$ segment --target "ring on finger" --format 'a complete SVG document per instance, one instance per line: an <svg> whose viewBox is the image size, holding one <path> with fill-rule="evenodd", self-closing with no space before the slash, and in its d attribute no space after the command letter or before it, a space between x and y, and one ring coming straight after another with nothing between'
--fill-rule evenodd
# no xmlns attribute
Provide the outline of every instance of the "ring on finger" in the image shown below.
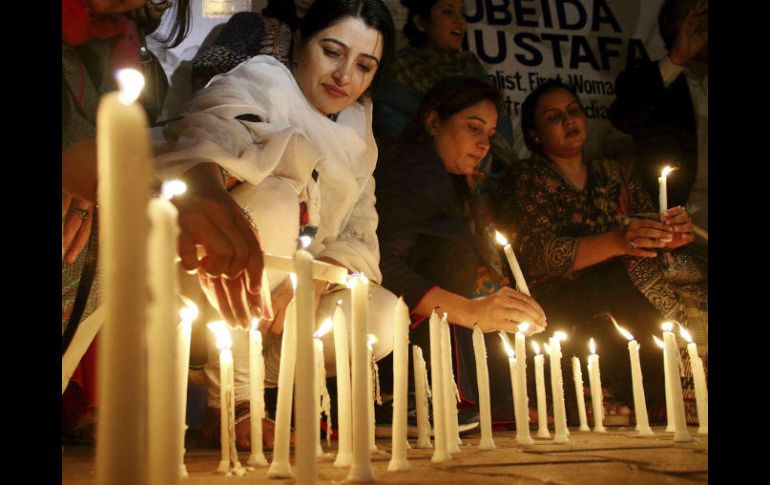
<svg viewBox="0 0 770 485"><path fill-rule="evenodd" d="M629 242L629 246L632 248L636 249L637 247L637 243L633 239Z"/></svg>
<svg viewBox="0 0 770 485"><path fill-rule="evenodd" d="M77 215L79 216L82 221L82 222L86 222L89 219L90 215L87 210L86 210L82 208L73 208L73 212Z"/></svg>

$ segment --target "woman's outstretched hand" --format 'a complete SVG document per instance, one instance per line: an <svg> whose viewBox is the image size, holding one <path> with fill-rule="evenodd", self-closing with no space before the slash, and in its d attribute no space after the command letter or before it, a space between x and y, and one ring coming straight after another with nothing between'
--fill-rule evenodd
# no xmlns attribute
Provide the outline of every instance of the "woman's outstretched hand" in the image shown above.
<svg viewBox="0 0 770 485"><path fill-rule="evenodd" d="M673 239L673 233L670 227L665 224L652 219L631 218L625 226L619 230L618 234L617 242L622 253L630 256L641 257L657 257L657 252L653 249L660 249L666 247L665 240Z"/></svg>
<svg viewBox="0 0 770 485"><path fill-rule="evenodd" d="M693 226L691 217L683 207L678 206L666 210L664 213L664 224L673 232L673 239L665 245L666 248L675 249L690 243L694 240Z"/></svg>
<svg viewBox="0 0 770 485"><path fill-rule="evenodd" d="M484 333L500 330L516 333L519 323L528 322L532 325L525 333L531 335L543 331L547 325L545 313L538 303L531 297L508 287L503 287L500 291L482 298L471 300L470 316Z"/></svg>

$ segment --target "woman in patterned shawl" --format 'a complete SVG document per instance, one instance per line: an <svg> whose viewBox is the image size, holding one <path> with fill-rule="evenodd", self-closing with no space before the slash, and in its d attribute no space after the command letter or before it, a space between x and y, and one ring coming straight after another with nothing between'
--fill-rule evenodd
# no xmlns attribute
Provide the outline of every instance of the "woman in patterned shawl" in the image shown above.
<svg viewBox="0 0 770 485"><path fill-rule="evenodd" d="M618 399L628 404L632 403L625 339L613 328L611 315L640 342L646 394L652 419L656 419L663 400L661 353L654 345L652 335L661 333L660 326L664 320L674 320L687 327L702 351L706 353L707 299L705 279L684 247L694 239L690 217L682 207L668 208L661 223L649 196L643 191L635 174L629 174L617 161L602 159L584 160L582 150L587 136L585 114L574 91L556 79L543 84L528 96L522 107L522 131L533 156L511 170L490 190L493 210L500 225L516 236L515 248L533 294L542 305L553 328L573 329L564 352L585 355L589 338L596 339L603 359L602 380ZM685 395L692 391L692 378L684 378ZM685 361L685 372L691 372Z"/></svg>

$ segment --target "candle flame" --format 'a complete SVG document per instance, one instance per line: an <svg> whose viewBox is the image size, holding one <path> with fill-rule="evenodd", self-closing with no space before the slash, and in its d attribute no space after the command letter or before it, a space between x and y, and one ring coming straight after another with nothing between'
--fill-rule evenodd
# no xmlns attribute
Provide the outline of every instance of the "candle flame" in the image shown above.
<svg viewBox="0 0 770 485"><path fill-rule="evenodd" d="M507 354L509 358L514 358L515 354L514 350L510 345L508 341L501 335L501 339L504 347L504 349Z"/></svg>
<svg viewBox="0 0 770 485"><path fill-rule="evenodd" d="M495 231L495 238L498 244L505 246L509 243L506 237L502 234L496 230Z"/></svg>
<svg viewBox="0 0 770 485"><path fill-rule="evenodd" d="M612 319L612 322L615 327L626 339L630 341L635 340L634 336L627 330L619 325L618 324L612 316L609 317Z"/></svg>
<svg viewBox="0 0 770 485"><path fill-rule="evenodd" d="M666 177L674 170L673 168L669 166L665 166L662 170L661 173L661 177L665 178Z"/></svg>
<svg viewBox="0 0 770 485"><path fill-rule="evenodd" d="M552 337L558 341L562 341L567 340L568 337L566 333L562 331L555 331Z"/></svg>
<svg viewBox="0 0 770 485"><path fill-rule="evenodd" d="M337 300L337 305L338 307L342 305L343 301L340 299Z"/></svg>
<svg viewBox="0 0 770 485"><path fill-rule="evenodd" d="M207 326L214 335L216 340L216 346L220 351L230 349L232 346L232 340L231 333L225 321L215 321L207 324Z"/></svg>
<svg viewBox="0 0 770 485"><path fill-rule="evenodd" d="M589 349L592 355L595 355L596 353L596 344L594 339L592 338L590 338L589 343Z"/></svg>
<svg viewBox="0 0 770 485"><path fill-rule="evenodd" d="M250 331L254 332L258 332L259 330L259 326L261 322L261 319L257 317L253 317L251 321Z"/></svg>
<svg viewBox="0 0 770 485"><path fill-rule="evenodd" d="M682 338L688 342L688 343L692 343L692 337L689 331L684 328L681 324L678 324L679 328L679 332Z"/></svg>
<svg viewBox="0 0 770 485"><path fill-rule="evenodd" d="M544 343L543 346L545 351L549 356L551 353L551 348L549 344L548 343Z"/></svg>
<svg viewBox="0 0 770 485"><path fill-rule="evenodd" d="M326 335L333 327L333 323L331 318L326 318L322 323L318 330L314 333L313 338L319 339Z"/></svg>
<svg viewBox="0 0 770 485"><path fill-rule="evenodd" d="M653 335L653 338L655 343L659 348L664 349L665 349L665 343L661 340L657 338L657 337Z"/></svg>
<svg viewBox="0 0 770 485"><path fill-rule="evenodd" d="M533 340L532 339L531 344L532 348L536 355L539 355L541 352L540 348L537 342Z"/></svg>
<svg viewBox="0 0 770 485"><path fill-rule="evenodd" d="M312 237L305 235L299 237L299 240L301 245L303 249L307 249L312 242Z"/></svg>
<svg viewBox="0 0 770 485"><path fill-rule="evenodd" d="M377 343L378 341L376 335L372 334L368 334L367 337L367 344L370 350L372 350L373 345Z"/></svg>
<svg viewBox="0 0 770 485"><path fill-rule="evenodd" d="M199 314L199 310L197 305L186 297L180 295L180 298L184 301L185 305L179 312L180 319L184 322L191 322L198 318Z"/></svg>
<svg viewBox="0 0 770 485"><path fill-rule="evenodd" d="M135 69L125 68L117 71L115 75L119 88L119 93L118 97L120 102L126 105L130 105L137 100L144 86L145 82L143 75Z"/></svg>
<svg viewBox="0 0 770 485"><path fill-rule="evenodd" d="M359 279L363 282L368 284L368 280L364 273L363 272L361 273L357 273L349 274L347 278L347 287L351 289L353 288L354 282L357 280L355 279Z"/></svg>
<svg viewBox="0 0 770 485"><path fill-rule="evenodd" d="M517 332L525 333L530 327L531 324L528 322L523 322L518 325Z"/></svg>
<svg viewBox="0 0 770 485"><path fill-rule="evenodd" d="M187 189L187 185L183 181L177 180L169 180L162 183L161 193L161 197L167 200L171 199L175 196L184 194Z"/></svg>
<svg viewBox="0 0 770 485"><path fill-rule="evenodd" d="M664 332L671 332L673 329L673 323L669 321L662 323L661 328L662 328Z"/></svg>

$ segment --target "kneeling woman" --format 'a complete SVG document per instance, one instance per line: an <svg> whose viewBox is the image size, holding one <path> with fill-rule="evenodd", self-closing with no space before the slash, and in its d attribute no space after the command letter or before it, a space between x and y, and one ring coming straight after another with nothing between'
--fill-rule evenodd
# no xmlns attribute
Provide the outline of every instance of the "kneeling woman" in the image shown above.
<svg viewBox="0 0 770 485"><path fill-rule="evenodd" d="M532 322L531 333L541 331L546 323L542 309L532 298L507 287L483 298L473 299L480 267L484 266L472 228L475 220L468 182L478 164L487 154L496 125L501 103L499 92L483 81L467 77L451 77L440 82L427 93L416 117L402 135L398 148L380 165L375 175L377 182L377 206L380 222L377 232L380 241L383 286L395 293L403 296L411 311L414 323L409 339L429 352L427 322L421 323L434 310L447 313L451 323L455 374L461 396L469 408L476 400L475 370L471 330L476 324L486 333L501 330L515 332L518 322ZM492 334L487 347L499 348L502 342ZM494 379L494 367L489 365ZM502 367L507 373L507 362Z"/></svg>
<svg viewBox="0 0 770 485"><path fill-rule="evenodd" d="M309 249L317 259L332 262L355 272L363 272L371 281L380 281L373 173L378 154L371 128L372 109L367 90L377 82L392 53L395 32L387 7L379 0L317 0L307 12L295 40L293 64L291 70L270 56L257 56L218 76L195 95L184 118L166 129L171 150L158 159L171 174L197 170L193 194L186 196L190 204L203 200L214 201L199 204L201 211L218 202L224 216L210 220L224 234L231 218L239 219L243 209L259 231L261 249L268 253L289 256L295 252L299 234L314 236ZM263 323L267 338L264 349L267 387L277 386L283 316L293 293L286 274L269 274L275 319ZM369 331L379 337L373 353L378 360L392 351L391 313L397 298L380 287L372 286ZM199 270L208 297L231 323L249 323L237 298L222 297L231 284L243 276L216 277ZM248 340L246 332L233 332L236 413L237 421L248 408ZM322 281L316 282L317 326L332 313L339 299L349 316L348 291L333 291ZM206 372L209 383L209 415L217 416L219 404L218 361L211 341ZM248 446L249 420L240 421L236 428L238 446ZM335 375L334 350L325 351L327 375ZM220 171L236 182L234 188L224 186ZM333 334L328 333L323 344L333 350ZM266 445L271 445L272 433L265 432Z"/></svg>
<svg viewBox="0 0 770 485"><path fill-rule="evenodd" d="M669 318L689 327L700 348L705 349L706 312L707 298L698 269L683 247L693 240L691 219L682 207L670 208L661 223L649 195L642 189L637 176L612 159L585 160L582 153L587 136L585 113L574 91L559 81L552 80L542 84L527 97L522 107L522 131L533 157L510 169L490 197L496 218L510 233L518 233L517 253L534 295L543 306L551 322L572 329L571 336L565 343L565 354L586 355L590 336L597 340L603 360L602 381L625 404L632 404L629 363L624 337L613 328L609 313L639 341L648 407L652 418L659 418L653 411L661 406L663 393L661 351L655 347L652 336L661 334L660 324Z"/></svg>

